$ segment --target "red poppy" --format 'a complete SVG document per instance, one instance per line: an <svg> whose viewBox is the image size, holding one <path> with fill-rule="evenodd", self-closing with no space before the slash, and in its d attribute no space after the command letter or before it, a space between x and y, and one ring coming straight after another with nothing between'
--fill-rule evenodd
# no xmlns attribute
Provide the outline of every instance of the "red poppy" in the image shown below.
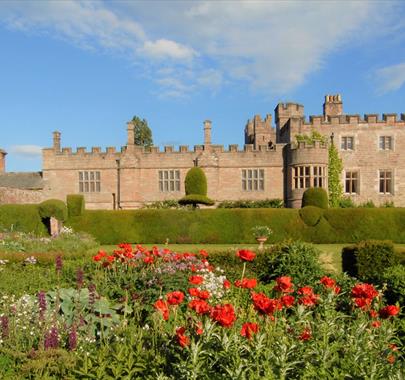
<svg viewBox="0 0 405 380"><path fill-rule="evenodd" d="M235 322L236 318L235 312L233 306L230 304L226 304L224 305L218 305L213 308L212 307L211 314L210 314L212 319L218 322L221 326L226 327L231 327L234 322Z"/></svg>
<svg viewBox="0 0 405 380"><path fill-rule="evenodd" d="M199 290L196 288L189 288L188 291L189 295L193 297L198 297L199 293Z"/></svg>
<svg viewBox="0 0 405 380"><path fill-rule="evenodd" d="M325 276L321 278L320 281L321 284L324 285L325 288L334 289L334 288L336 284L335 280L332 279L332 278Z"/></svg>
<svg viewBox="0 0 405 380"><path fill-rule="evenodd" d="M154 257L152 256L147 256L143 259L144 263L151 264L154 262Z"/></svg>
<svg viewBox="0 0 405 380"><path fill-rule="evenodd" d="M244 278L241 280L236 280L235 282L235 286L237 287L249 289L255 288L257 285L257 280L253 278L254 279L250 279Z"/></svg>
<svg viewBox="0 0 405 380"><path fill-rule="evenodd" d="M376 318L378 316L378 312L375 310L371 310L370 309L369 314L371 318Z"/></svg>
<svg viewBox="0 0 405 380"><path fill-rule="evenodd" d="M305 328L301 334L300 333L299 340L303 341L307 341L308 340L312 337L312 333L310 329L309 328Z"/></svg>
<svg viewBox="0 0 405 380"><path fill-rule="evenodd" d="M299 304L301 304L307 306L312 306L316 305L318 298L319 300L319 295L313 293L313 288L308 286L298 289L298 294L303 296L298 300Z"/></svg>
<svg viewBox="0 0 405 380"><path fill-rule="evenodd" d="M156 309L162 313L164 320L168 320L169 316L169 312L168 303L165 301L161 299L160 299L156 301L154 305L155 309Z"/></svg>
<svg viewBox="0 0 405 380"><path fill-rule="evenodd" d="M205 300L197 299L193 299L193 300L189 302L188 307L190 308L199 314L204 315L202 314L207 314L210 312L211 308L211 307Z"/></svg>
<svg viewBox="0 0 405 380"><path fill-rule="evenodd" d="M333 289L335 294L337 295L340 294L341 290L341 287L340 287L336 285Z"/></svg>
<svg viewBox="0 0 405 380"><path fill-rule="evenodd" d="M391 354L387 356L387 360L390 364L394 364L394 363L396 359L394 355L392 354Z"/></svg>
<svg viewBox="0 0 405 380"><path fill-rule="evenodd" d="M256 256L257 255L253 252L248 250L243 249L238 251L237 250L236 256L240 258L243 261L253 261Z"/></svg>
<svg viewBox="0 0 405 380"><path fill-rule="evenodd" d="M225 289L229 289L231 287L231 283L230 281L226 279L225 281L224 279L223 286Z"/></svg>
<svg viewBox="0 0 405 380"><path fill-rule="evenodd" d="M351 294L353 298L364 298L371 299L371 300L378 296L378 292L374 287L374 286L370 284L365 283L363 284L359 284L355 285L352 289Z"/></svg>
<svg viewBox="0 0 405 380"><path fill-rule="evenodd" d="M203 291L199 291L198 297L201 299L206 300L210 298L210 294L209 291L205 290L201 290Z"/></svg>
<svg viewBox="0 0 405 380"><path fill-rule="evenodd" d="M209 257L208 256L208 254L205 250L201 250L200 249L199 254L205 258Z"/></svg>
<svg viewBox="0 0 405 380"><path fill-rule="evenodd" d="M189 345L190 344L190 340L188 336L184 335L186 329L184 328L186 327L181 327L177 329L176 330L176 334L177 340L180 346L183 348Z"/></svg>
<svg viewBox="0 0 405 380"><path fill-rule="evenodd" d="M203 328L203 326L201 322L198 322L196 326L196 330L195 331L197 335L202 335L204 331Z"/></svg>
<svg viewBox="0 0 405 380"><path fill-rule="evenodd" d="M253 335L256 334L259 330L259 325L256 323L252 323L248 322L243 324L240 332L241 336L243 336L250 340Z"/></svg>
<svg viewBox="0 0 405 380"><path fill-rule="evenodd" d="M189 277L189 283L196 285L202 284L204 279L203 278L202 276L194 275Z"/></svg>
<svg viewBox="0 0 405 380"><path fill-rule="evenodd" d="M379 313L380 317L386 319L390 317L395 316L399 314L400 308L399 306L392 305L388 305L380 310Z"/></svg>
<svg viewBox="0 0 405 380"><path fill-rule="evenodd" d="M110 263L114 262L115 258L115 257L114 255L110 255L106 257L106 260Z"/></svg>
<svg viewBox="0 0 405 380"><path fill-rule="evenodd" d="M381 321L375 320L377 321L373 321L371 324L371 326L375 328L379 328L381 325Z"/></svg>
<svg viewBox="0 0 405 380"><path fill-rule="evenodd" d="M167 294L166 296L167 302L171 305L177 305L181 303L183 301L184 297L184 293L180 291L174 291L172 292Z"/></svg>
<svg viewBox="0 0 405 380"><path fill-rule="evenodd" d="M290 293L294 291L291 277L287 276L283 276L276 279L277 285L278 286L275 286L274 290L285 293Z"/></svg>
<svg viewBox="0 0 405 380"><path fill-rule="evenodd" d="M294 304L295 300L295 298L293 296L289 295L285 295L280 298L280 300L281 304L285 307L289 308L290 307Z"/></svg>
<svg viewBox="0 0 405 380"><path fill-rule="evenodd" d="M309 296L315 293L313 293L313 288L309 286L307 286L299 288L297 293L300 295L307 296Z"/></svg>
<svg viewBox="0 0 405 380"><path fill-rule="evenodd" d="M271 299L266 296L262 293L255 293L253 292L251 296L253 302L256 309L257 310L263 313L268 315L272 315L275 311L283 309L282 308L282 304L280 300L275 299Z"/></svg>

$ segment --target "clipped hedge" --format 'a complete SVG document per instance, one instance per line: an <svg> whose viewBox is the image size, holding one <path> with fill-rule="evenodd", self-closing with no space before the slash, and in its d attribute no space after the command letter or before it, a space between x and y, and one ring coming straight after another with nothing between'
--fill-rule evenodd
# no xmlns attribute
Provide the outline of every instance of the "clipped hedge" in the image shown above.
<svg viewBox="0 0 405 380"><path fill-rule="evenodd" d="M67 205L68 215L69 219L70 217L81 216L83 213L85 209L85 200L83 195L77 194L69 194L66 199L67 201Z"/></svg>
<svg viewBox="0 0 405 380"><path fill-rule="evenodd" d="M41 218L47 218L54 217L60 221L64 222L67 218L67 209L66 205L63 201L56 199L50 199L43 202L38 205L39 215L40 213Z"/></svg>
<svg viewBox="0 0 405 380"><path fill-rule="evenodd" d="M168 237L170 243L226 244L231 243L256 243L250 231L256 225L266 225L274 231L269 239L269 243L292 239L316 243L353 243L362 240L376 239L380 240L388 239L398 243L405 243L405 208L371 209L357 209L333 209L323 210L323 215L315 226L309 226L304 223L297 209L211 209L187 210L144 209L136 210L86 210L81 217L73 217L68 220L68 224L78 231L88 232L94 236L103 244L117 244L121 242L152 243L164 243Z"/></svg>
<svg viewBox="0 0 405 380"><path fill-rule="evenodd" d="M306 206L299 210L299 212L300 216L306 225L311 226L311 227L316 226L322 217L324 211L320 208L315 206Z"/></svg>
<svg viewBox="0 0 405 380"><path fill-rule="evenodd" d="M203 195L207 196L207 182L206 177L204 172L201 168L197 167L192 167L187 173L185 179L185 191L186 195L195 194Z"/></svg>
<svg viewBox="0 0 405 380"><path fill-rule="evenodd" d="M323 209L327 209L329 204L328 197L326 190L322 188L315 187L313 188L308 188L303 194L302 203L302 207L311 206L315 206Z"/></svg>
<svg viewBox="0 0 405 380"><path fill-rule="evenodd" d="M0 228L3 228L7 230L11 230L24 232L29 233L31 232L37 235L41 236L48 235L47 230L45 226L42 222L41 217L39 213L38 206L29 204L23 205L8 204L6 205L0 205Z"/></svg>
<svg viewBox="0 0 405 380"><path fill-rule="evenodd" d="M179 204L182 205L195 205L199 204L210 205L214 205L215 202L206 196L205 195L195 194L189 194L179 200Z"/></svg>

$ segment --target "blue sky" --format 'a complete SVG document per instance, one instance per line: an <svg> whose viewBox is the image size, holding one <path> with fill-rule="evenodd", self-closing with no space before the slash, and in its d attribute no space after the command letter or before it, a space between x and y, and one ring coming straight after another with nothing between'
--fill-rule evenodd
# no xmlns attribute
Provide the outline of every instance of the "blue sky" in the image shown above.
<svg viewBox="0 0 405 380"><path fill-rule="evenodd" d="M246 121L255 114L274 114L275 105L281 101L293 101L305 104L305 115L321 114L324 94L342 94L345 113L405 113L405 5L395 1L343 1L339 2L301 1L48 1L0 1L0 148L7 150L7 171L41 171L40 148L51 146L53 130L62 132L62 146L78 147L83 146L122 146L126 144L126 122L136 115L147 120L152 130L155 145L201 145L203 138L203 121L208 118L213 121L212 142L226 145L234 143L243 145L243 131Z"/></svg>

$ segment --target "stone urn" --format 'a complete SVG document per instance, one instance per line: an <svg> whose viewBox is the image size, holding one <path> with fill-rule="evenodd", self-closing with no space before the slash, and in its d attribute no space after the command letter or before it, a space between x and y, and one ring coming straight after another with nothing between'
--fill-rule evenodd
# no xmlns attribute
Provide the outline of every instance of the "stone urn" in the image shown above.
<svg viewBox="0 0 405 380"><path fill-rule="evenodd" d="M259 250L263 250L264 248L264 244L268 239L267 237L263 236L258 236L260 237L256 237L256 240L259 244Z"/></svg>

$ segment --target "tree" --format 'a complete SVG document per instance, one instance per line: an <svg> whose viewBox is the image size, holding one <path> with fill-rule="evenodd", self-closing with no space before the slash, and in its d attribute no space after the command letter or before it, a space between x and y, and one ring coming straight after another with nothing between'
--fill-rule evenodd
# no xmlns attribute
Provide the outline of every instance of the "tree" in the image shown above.
<svg viewBox="0 0 405 380"><path fill-rule="evenodd" d="M132 123L133 121L135 127L134 132L134 145L149 147L153 145L152 132L150 128L148 126L146 119L141 120L138 116L134 116L132 120Z"/></svg>
<svg viewBox="0 0 405 380"><path fill-rule="evenodd" d="M343 193L343 187L341 183L341 175L343 168L342 160L339 156L338 151L332 140L329 146L328 157L329 155L328 172L328 180L329 202L330 207L339 207L339 203L342 197Z"/></svg>

